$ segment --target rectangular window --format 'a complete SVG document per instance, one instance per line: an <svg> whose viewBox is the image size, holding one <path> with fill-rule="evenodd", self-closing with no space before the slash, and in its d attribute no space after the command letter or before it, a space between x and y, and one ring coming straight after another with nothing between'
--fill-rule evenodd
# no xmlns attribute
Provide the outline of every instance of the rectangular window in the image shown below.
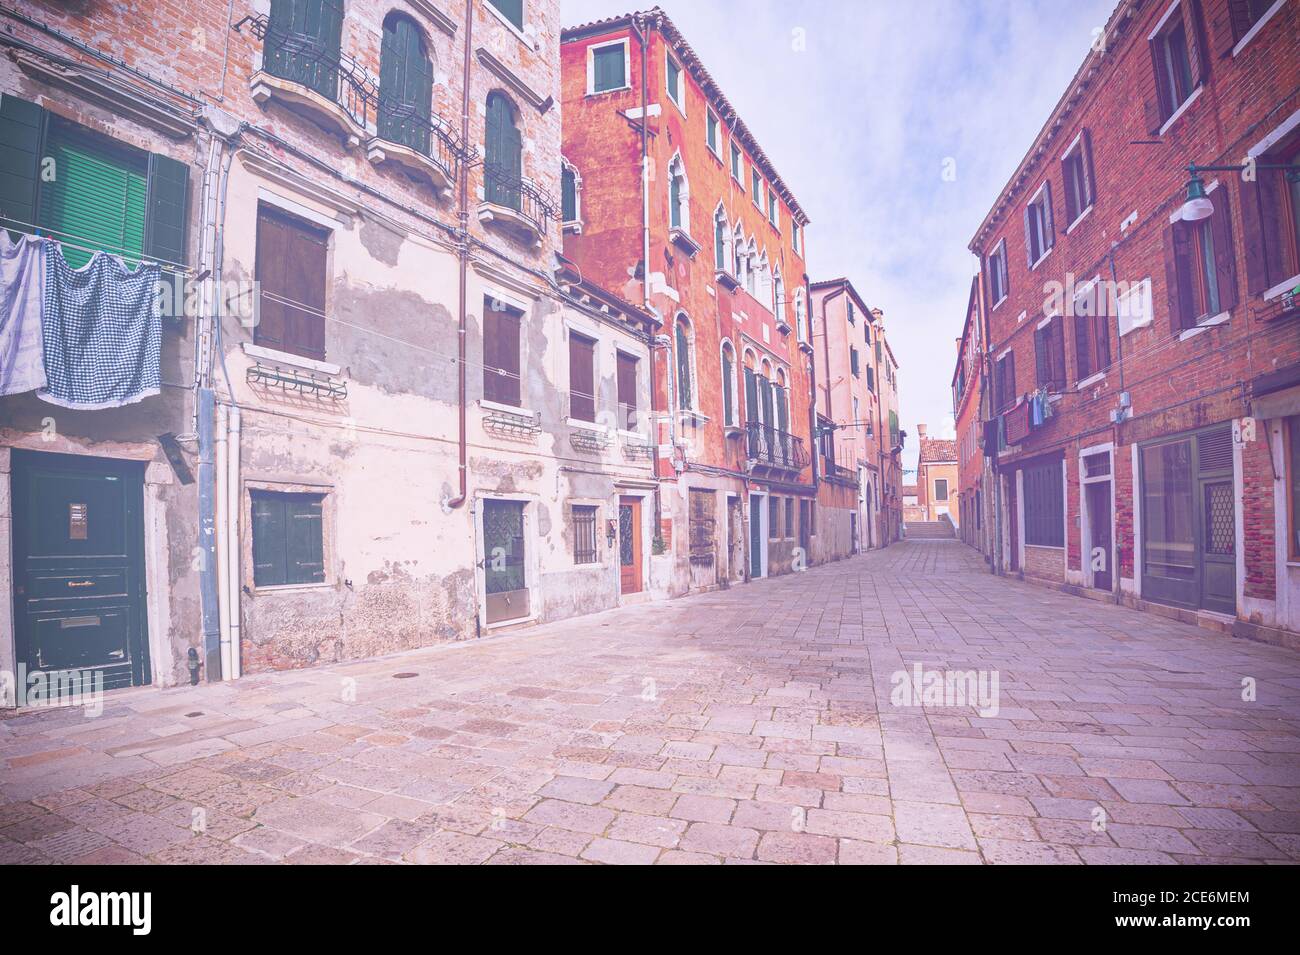
<svg viewBox="0 0 1300 955"><path fill-rule="evenodd" d="M669 98L680 108L684 108L684 100L682 92L681 68L671 56L666 57L666 87Z"/></svg>
<svg viewBox="0 0 1300 955"><path fill-rule="evenodd" d="M711 109L706 112L706 139L708 147L717 155L719 152L719 122L717 117Z"/></svg>
<svg viewBox="0 0 1300 955"><path fill-rule="evenodd" d="M499 12L509 22L518 29L522 31L523 27L523 10L524 0L488 0L489 4Z"/></svg>
<svg viewBox="0 0 1300 955"><path fill-rule="evenodd" d="M522 311L490 297L485 297L483 322L484 378L484 399L517 407L521 406L520 367L520 330Z"/></svg>
<svg viewBox="0 0 1300 955"><path fill-rule="evenodd" d="M755 205L761 207L762 181L759 173L757 169L751 167L751 189L752 199Z"/></svg>
<svg viewBox="0 0 1300 955"><path fill-rule="evenodd" d="M780 523L781 508L779 498L775 496L768 496L769 514L769 540L775 540L781 538Z"/></svg>
<svg viewBox="0 0 1300 955"><path fill-rule="evenodd" d="M795 252L802 255L801 242L801 226L796 222L792 222L791 227L791 231L792 247Z"/></svg>
<svg viewBox="0 0 1300 955"><path fill-rule="evenodd" d="M1095 194L1092 170L1092 162L1089 131L1084 130L1062 160L1062 175L1065 191L1067 219L1070 226L1092 206Z"/></svg>
<svg viewBox="0 0 1300 955"><path fill-rule="evenodd" d="M769 185L767 194L768 212L768 218L770 223L775 226L778 225L779 217L779 208L778 199L775 193Z"/></svg>
<svg viewBox="0 0 1300 955"><path fill-rule="evenodd" d="M562 170L562 219L565 224L573 223L578 220L577 205L577 187L575 171L565 166Z"/></svg>
<svg viewBox="0 0 1300 955"><path fill-rule="evenodd" d="M1006 246L1004 238L986 260L986 270L988 285L990 305L994 307L1002 301L1008 294L1008 287L1006 263Z"/></svg>
<svg viewBox="0 0 1300 955"><path fill-rule="evenodd" d="M1150 41L1161 119L1166 121L1179 109L1201 82L1201 61L1190 3L1184 0Z"/></svg>
<svg viewBox="0 0 1300 955"><path fill-rule="evenodd" d="M255 272L259 290L258 322L254 331L254 344L318 360L325 359L325 313L329 232L265 205L258 208Z"/></svg>
<svg viewBox="0 0 1300 955"><path fill-rule="evenodd" d="M854 377L860 377L860 366L859 353L855 347L850 346L850 360L851 372Z"/></svg>
<svg viewBox="0 0 1300 955"><path fill-rule="evenodd" d="M287 493L251 489L252 540L255 586L262 587L319 583L324 582L323 544L323 494Z"/></svg>
<svg viewBox="0 0 1300 955"><path fill-rule="evenodd" d="M589 422L596 421L595 375L594 364L595 342L571 331L569 335L569 390L570 394L569 409L569 416L574 419Z"/></svg>
<svg viewBox="0 0 1300 955"><path fill-rule="evenodd" d="M1081 381L1110 367L1109 316L1104 287L1095 279L1090 283L1082 284L1077 288L1073 304L1076 369L1076 381Z"/></svg>
<svg viewBox="0 0 1300 955"><path fill-rule="evenodd" d="M784 501L784 522L785 537L790 538L794 538L796 529L794 519L794 498L786 498Z"/></svg>
<svg viewBox="0 0 1300 955"><path fill-rule="evenodd" d="M575 564L585 564L596 563L598 559L597 548L597 507L593 505L572 505L571 510L571 521L573 544L573 558Z"/></svg>
<svg viewBox="0 0 1300 955"><path fill-rule="evenodd" d="M618 42L593 48L592 53L592 81L591 92L598 93L627 87L626 62L626 45L622 40Z"/></svg>
<svg viewBox="0 0 1300 955"><path fill-rule="evenodd" d="M1064 491L1060 461L1055 461L1044 464L1025 468L1023 472L1024 487L1025 543L1029 545L1059 547L1064 546Z"/></svg>
<svg viewBox="0 0 1300 955"><path fill-rule="evenodd" d="M1014 403L1017 396L1015 376L1014 352L1009 352L997 360L994 367L994 396L997 411L1001 412L1011 407Z"/></svg>
<svg viewBox="0 0 1300 955"><path fill-rule="evenodd" d="M1051 201L1051 184L1049 180L1043 184L1039 191L1026 207L1024 215L1028 264L1031 269L1050 251L1054 244L1053 215Z"/></svg>
<svg viewBox="0 0 1300 955"><path fill-rule="evenodd" d="M868 366L867 370L867 381L869 389L873 394L876 390L874 368Z"/></svg>
<svg viewBox="0 0 1300 955"><path fill-rule="evenodd" d="M638 405L637 388L638 358L618 351L617 360L618 426L624 430L638 432Z"/></svg>
<svg viewBox="0 0 1300 955"><path fill-rule="evenodd" d="M692 563L709 563L714 560L715 540L715 492L702 489L691 489L689 493L689 539L690 559Z"/></svg>
<svg viewBox="0 0 1300 955"><path fill-rule="evenodd" d="M1236 275L1235 256L1231 236L1227 189L1222 184L1212 191L1213 212L1207 219L1175 222L1166 231L1166 278L1169 289L1171 318L1175 331L1192 328L1232 308L1236 303Z"/></svg>
<svg viewBox="0 0 1300 955"><path fill-rule="evenodd" d="M1067 380L1065 364L1064 331L1064 319L1060 316L1053 316L1048 323L1034 330L1037 386L1053 391L1059 391L1064 388Z"/></svg>
<svg viewBox="0 0 1300 955"><path fill-rule="evenodd" d="M945 479L936 479L934 485L935 501L948 501L948 481Z"/></svg>
<svg viewBox="0 0 1300 955"><path fill-rule="evenodd" d="M731 172L734 179L739 182L743 181L742 178L742 158L740 148L733 142L731 146Z"/></svg>

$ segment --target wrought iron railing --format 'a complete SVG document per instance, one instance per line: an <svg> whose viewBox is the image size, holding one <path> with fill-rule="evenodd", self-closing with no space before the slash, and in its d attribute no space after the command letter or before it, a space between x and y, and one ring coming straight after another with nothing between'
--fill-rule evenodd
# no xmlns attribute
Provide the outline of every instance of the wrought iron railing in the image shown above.
<svg viewBox="0 0 1300 955"><path fill-rule="evenodd" d="M472 161L477 151L465 142L439 117L422 115L412 104L400 103L383 96L375 79L351 56L325 47L317 37L273 28L266 14L246 16L232 27L238 33L246 24L251 34L263 43L263 69L272 75L307 87L340 107L356 125L367 130L374 128L379 138L413 149L428 157L453 180L458 174L458 162Z"/></svg>
<svg viewBox="0 0 1300 955"><path fill-rule="evenodd" d="M491 163L485 163L483 167L484 173L484 195L487 202L514 210L537 227L539 231L544 231L548 220L554 215L554 203L532 182Z"/></svg>
<svg viewBox="0 0 1300 955"><path fill-rule="evenodd" d="M823 459L824 467L824 474L828 479L846 482L857 482L857 474L855 470L839 464L829 459Z"/></svg>
<svg viewBox="0 0 1300 955"><path fill-rule="evenodd" d="M746 423L748 459L759 464L795 470L799 470L807 466L809 462L808 454L803 438L757 422L750 421Z"/></svg>

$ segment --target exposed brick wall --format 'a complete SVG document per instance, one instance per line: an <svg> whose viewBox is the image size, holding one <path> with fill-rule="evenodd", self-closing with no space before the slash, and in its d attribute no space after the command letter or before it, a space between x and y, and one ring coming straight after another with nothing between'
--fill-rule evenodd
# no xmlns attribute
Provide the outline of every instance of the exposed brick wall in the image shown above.
<svg viewBox="0 0 1300 955"><path fill-rule="evenodd" d="M1027 576L1057 582L1064 581L1064 574L1062 564L1062 548L1027 545L1025 549L1025 561L1024 571Z"/></svg>
<svg viewBox="0 0 1300 955"><path fill-rule="evenodd" d="M1276 577L1275 547L1276 542L1272 467L1269 457L1270 451L1261 423L1256 433L1256 440L1242 443L1243 507L1242 529L1245 551L1245 568L1244 595L1251 598L1275 599Z"/></svg>

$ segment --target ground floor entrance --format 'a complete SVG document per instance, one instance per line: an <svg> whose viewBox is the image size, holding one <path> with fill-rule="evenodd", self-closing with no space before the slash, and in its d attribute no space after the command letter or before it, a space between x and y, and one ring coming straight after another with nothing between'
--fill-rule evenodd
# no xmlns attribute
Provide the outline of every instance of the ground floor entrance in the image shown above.
<svg viewBox="0 0 1300 955"><path fill-rule="evenodd" d="M13 570L16 658L29 671L93 671L102 677L105 689L150 683L144 585L143 536L143 467L142 463L71 455L17 451L13 452Z"/></svg>

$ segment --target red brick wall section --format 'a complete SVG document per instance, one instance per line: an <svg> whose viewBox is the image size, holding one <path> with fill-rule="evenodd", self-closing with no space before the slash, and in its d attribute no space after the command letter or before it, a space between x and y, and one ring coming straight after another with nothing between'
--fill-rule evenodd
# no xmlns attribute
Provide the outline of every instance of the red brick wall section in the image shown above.
<svg viewBox="0 0 1300 955"><path fill-rule="evenodd" d="M1263 432L1263 422L1257 424L1256 440L1242 444L1243 498L1243 533L1245 561L1244 595L1251 598L1275 599L1276 570L1275 555L1275 514L1271 463L1269 459L1269 448Z"/></svg>
<svg viewBox="0 0 1300 955"><path fill-rule="evenodd" d="M1135 485L1133 472L1131 446L1116 446L1113 462L1113 473L1115 484L1115 532L1120 576L1131 580L1134 576L1134 562L1135 552L1133 496Z"/></svg>

